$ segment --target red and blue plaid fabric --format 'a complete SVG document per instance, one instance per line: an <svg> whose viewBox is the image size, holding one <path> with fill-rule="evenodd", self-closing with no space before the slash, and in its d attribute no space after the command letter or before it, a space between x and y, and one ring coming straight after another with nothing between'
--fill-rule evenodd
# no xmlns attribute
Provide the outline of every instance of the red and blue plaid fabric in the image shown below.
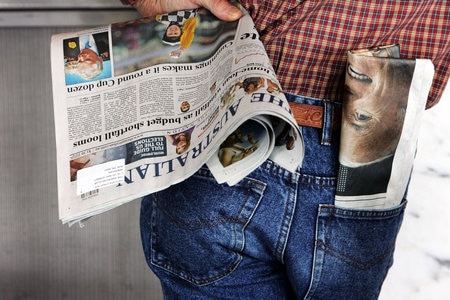
<svg viewBox="0 0 450 300"><path fill-rule="evenodd" d="M320 99L340 100L340 95L343 84L346 61L346 54L348 50L392 44L400 44L402 58L429 58L434 62L436 72L427 107L431 107L438 102L450 74L450 1L443 0L429 1L418 0L362 1L312 1L274 0L270 1L250 0L241 0L241 4L247 9L255 21L255 24L285 91Z"/></svg>

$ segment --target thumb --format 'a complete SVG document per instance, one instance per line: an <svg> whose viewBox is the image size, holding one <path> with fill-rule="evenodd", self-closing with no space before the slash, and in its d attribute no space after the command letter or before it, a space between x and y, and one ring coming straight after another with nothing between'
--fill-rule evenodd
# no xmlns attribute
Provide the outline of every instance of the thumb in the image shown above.
<svg viewBox="0 0 450 300"><path fill-rule="evenodd" d="M236 1L220 0L200 0L199 5L204 7L210 11L218 18L225 21L234 21L238 19L242 16L242 12L240 8L239 9L240 4Z"/></svg>
<svg viewBox="0 0 450 300"><path fill-rule="evenodd" d="M227 1L229 0L137 0L133 5L140 14L144 16L155 16L162 13L168 13L173 11L197 8L200 7L204 7L213 13L218 18L225 21L234 21L238 19L242 16L242 12L239 7L239 3L235 0Z"/></svg>

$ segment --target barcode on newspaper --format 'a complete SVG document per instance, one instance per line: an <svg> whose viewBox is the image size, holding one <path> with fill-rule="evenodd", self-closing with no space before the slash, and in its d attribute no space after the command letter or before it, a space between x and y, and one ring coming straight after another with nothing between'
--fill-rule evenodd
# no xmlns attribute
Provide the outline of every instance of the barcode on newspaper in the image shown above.
<svg viewBox="0 0 450 300"><path fill-rule="evenodd" d="M89 198L98 194L99 190L100 189L96 189L91 191L90 191L86 193L81 194L81 199L83 200L87 198Z"/></svg>

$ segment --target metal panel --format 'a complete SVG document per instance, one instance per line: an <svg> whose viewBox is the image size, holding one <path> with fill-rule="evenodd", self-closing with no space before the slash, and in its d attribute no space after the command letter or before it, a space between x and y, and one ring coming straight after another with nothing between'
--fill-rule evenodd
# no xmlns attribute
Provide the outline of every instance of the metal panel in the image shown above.
<svg viewBox="0 0 450 300"><path fill-rule="evenodd" d="M100 10L92 11L88 10L84 11L69 10L45 11L25 11L0 11L0 27L57 27L88 26L93 27L106 24L139 18L139 15L133 10L119 11L121 10Z"/></svg>
<svg viewBox="0 0 450 300"><path fill-rule="evenodd" d="M18 1L8 0L0 0L0 9L47 9L70 8L119 8L123 7L119 0L73 0L69 1L65 0L22 0Z"/></svg>
<svg viewBox="0 0 450 300"><path fill-rule="evenodd" d="M54 0L40 1L0 1L0 27L43 27L94 26L106 24L138 18L139 14L133 8L122 5L119 0L97 0L59 1Z"/></svg>
<svg viewBox="0 0 450 300"><path fill-rule="evenodd" d="M145 262L139 235L139 199L91 219L83 229L77 226L69 228L58 221L58 211L56 185L55 143L49 54L50 35L76 28L0 28L0 139L0 299L161 299L161 291L158 283Z"/></svg>

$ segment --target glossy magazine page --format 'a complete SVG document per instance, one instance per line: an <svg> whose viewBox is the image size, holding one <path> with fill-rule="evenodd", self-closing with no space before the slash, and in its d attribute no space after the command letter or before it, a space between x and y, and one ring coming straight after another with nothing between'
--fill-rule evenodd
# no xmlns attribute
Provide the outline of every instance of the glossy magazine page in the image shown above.
<svg viewBox="0 0 450 300"><path fill-rule="evenodd" d="M386 208L398 206L404 198L413 164L419 130L428 94L434 74L434 69L431 61L419 59L401 59L397 45L349 52L345 83L345 95L343 103L340 152L339 156L340 166L335 205L342 207L363 209Z"/></svg>

